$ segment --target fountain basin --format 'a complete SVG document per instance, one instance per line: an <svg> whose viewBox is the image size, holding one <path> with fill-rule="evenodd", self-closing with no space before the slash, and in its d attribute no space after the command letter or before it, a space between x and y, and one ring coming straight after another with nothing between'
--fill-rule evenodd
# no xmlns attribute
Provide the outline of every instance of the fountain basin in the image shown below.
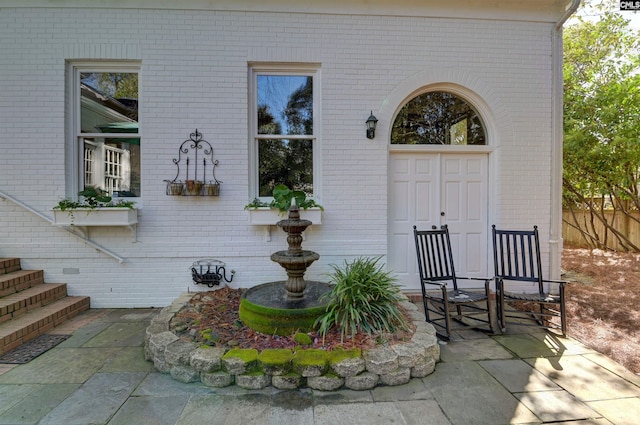
<svg viewBox="0 0 640 425"><path fill-rule="evenodd" d="M250 328L262 333L281 336L290 335L296 332L309 332L313 329L315 321L326 311L329 299L323 296L331 291L332 285L322 282L309 282L304 290L302 298L292 299L287 296L286 281L278 281L259 285L249 289L243 294L240 302L239 315L240 320Z"/></svg>

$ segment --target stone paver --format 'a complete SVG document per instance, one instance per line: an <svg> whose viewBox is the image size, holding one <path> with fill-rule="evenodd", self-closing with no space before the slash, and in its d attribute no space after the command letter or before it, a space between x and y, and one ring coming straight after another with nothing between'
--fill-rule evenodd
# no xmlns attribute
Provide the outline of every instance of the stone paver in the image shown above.
<svg viewBox="0 0 640 425"><path fill-rule="evenodd" d="M553 357L527 360L534 368L548 377L557 384L582 401L592 401L636 397L640 397L640 389L631 383L622 379L617 375L597 364L581 356L566 356L562 357Z"/></svg>
<svg viewBox="0 0 640 425"><path fill-rule="evenodd" d="M136 387L144 377L144 373L96 373L76 391L63 401L46 416L39 424L46 425L54 425L65 424L70 425L99 424L106 423L126 401Z"/></svg>
<svg viewBox="0 0 640 425"><path fill-rule="evenodd" d="M497 359L512 359L514 356L500 344L492 339L481 339L479 340L465 340L450 342L441 346L440 353L441 360L445 362L462 361Z"/></svg>
<svg viewBox="0 0 640 425"><path fill-rule="evenodd" d="M435 400L412 400L410 401L403 401L396 403L401 415L401 417L407 425L451 425L451 423Z"/></svg>
<svg viewBox="0 0 640 425"><path fill-rule="evenodd" d="M28 363L15 368L0 376L0 384L44 383L84 383L108 361L116 355L119 350L118 348L63 348L51 350Z"/></svg>
<svg viewBox="0 0 640 425"><path fill-rule="evenodd" d="M517 398L539 418L546 422L557 420L586 420L600 416L586 405L565 391L557 390L559 391L540 391L516 394Z"/></svg>
<svg viewBox="0 0 640 425"><path fill-rule="evenodd" d="M48 384L44 385L37 385L37 388L21 401L0 415L0 424L5 425L10 425L37 424L41 419L79 388L79 384Z"/></svg>
<svg viewBox="0 0 640 425"><path fill-rule="evenodd" d="M434 373L423 379L427 388L433 388L432 392L435 399L451 422L458 425L489 425L513 423L533 423L538 422L538 418L520 402L483 368L475 362L464 361L438 364Z"/></svg>
<svg viewBox="0 0 640 425"><path fill-rule="evenodd" d="M505 360L492 360L479 362L479 365L489 373L503 385L506 389L512 393L516 393L549 390L560 390L561 388L541 373L532 368L529 364L520 359L509 359Z"/></svg>
<svg viewBox="0 0 640 425"><path fill-rule="evenodd" d="M134 424L157 425L171 425L175 424L179 417L190 396L188 394L178 395L158 397L130 397L123 406L109 422L110 425L130 425Z"/></svg>
<svg viewBox="0 0 640 425"><path fill-rule="evenodd" d="M200 383L182 383L154 369L152 363L144 360L143 346L145 328L159 309L105 309L86 312L65 325L64 333L74 332L71 338L26 365L0 365L0 424L101 424L110 425L143 424L147 425L234 424L375 425L379 424L462 425L500 424L637 425L640 414L640 378L613 361L573 340L542 332L538 329L510 326L507 334L489 335L468 330L457 330L453 341L439 346L441 358L434 372L423 378L412 378L407 384L354 390L343 387L335 391L324 391L308 388L285 390L269 387L262 390L243 389L237 386L213 388ZM412 352L409 345L398 357L410 367Z"/></svg>
<svg viewBox="0 0 640 425"><path fill-rule="evenodd" d="M586 403L590 408L596 411L617 425L637 425L640 420L640 400L639 396L634 398L620 399L613 400L595 401Z"/></svg>

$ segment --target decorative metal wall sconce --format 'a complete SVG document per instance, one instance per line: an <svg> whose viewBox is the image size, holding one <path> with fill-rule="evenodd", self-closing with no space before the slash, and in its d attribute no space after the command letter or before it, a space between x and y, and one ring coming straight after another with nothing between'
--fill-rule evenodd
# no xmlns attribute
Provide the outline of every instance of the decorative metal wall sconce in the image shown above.
<svg viewBox="0 0 640 425"><path fill-rule="evenodd" d="M218 160L213 159L213 149L210 143L202 138L202 134L196 129L194 133L190 133L189 139L185 140L179 147L179 155L177 159L173 158L173 162L177 168L177 172L174 180L164 180L167 184L166 191L166 195L201 196L219 196L221 181L218 181L215 176L215 168L218 164ZM206 181L208 168L211 168L211 175L213 180ZM184 164L184 175L181 175L181 164ZM184 178L179 180L180 176Z"/></svg>
<svg viewBox="0 0 640 425"><path fill-rule="evenodd" d="M371 113L365 123L367 127L366 134L367 138L372 139L375 137L375 132L378 120L373 114L371 110Z"/></svg>
<svg viewBox="0 0 640 425"><path fill-rule="evenodd" d="M202 284L206 285L210 288L220 285L223 280L228 283L232 281L235 274L235 270L231 270L231 277L227 279L225 267L225 263L221 261L213 259L203 259L193 263L191 267L192 278L195 284Z"/></svg>

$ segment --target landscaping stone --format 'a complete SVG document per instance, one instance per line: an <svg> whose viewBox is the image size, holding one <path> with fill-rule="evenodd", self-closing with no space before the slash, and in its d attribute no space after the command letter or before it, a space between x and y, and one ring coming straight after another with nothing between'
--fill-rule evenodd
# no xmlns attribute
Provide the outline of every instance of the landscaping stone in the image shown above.
<svg viewBox="0 0 640 425"><path fill-rule="evenodd" d="M258 351L254 349L231 349L221 358L223 368L229 373L233 375L238 375L243 374L256 367L258 356Z"/></svg>
<svg viewBox="0 0 640 425"><path fill-rule="evenodd" d="M422 378L427 376L432 373L435 369L436 361L430 357L427 361L418 364L410 369L412 378Z"/></svg>
<svg viewBox="0 0 640 425"><path fill-rule="evenodd" d="M399 367L411 368L424 362L426 355L424 346L413 342L408 343L395 345L391 347L394 352L398 355L398 363Z"/></svg>
<svg viewBox="0 0 640 425"><path fill-rule="evenodd" d="M196 369L203 372L215 372L221 368L221 357L225 354L226 350L220 347L213 347L209 348L198 348L190 354L189 365Z"/></svg>
<svg viewBox="0 0 640 425"><path fill-rule="evenodd" d="M203 384L210 387L218 388L222 388L233 384L234 380L234 376L226 372L222 371L217 371L212 373L204 372L200 372L200 379Z"/></svg>
<svg viewBox="0 0 640 425"><path fill-rule="evenodd" d="M200 373L192 367L180 364L181 365L175 365L171 367L170 372L171 376L176 380L185 383L198 382Z"/></svg>
<svg viewBox="0 0 640 425"><path fill-rule="evenodd" d="M411 377L411 373L409 368L401 367L387 374L380 374L380 381L382 384L391 386L402 385L408 383Z"/></svg>
<svg viewBox="0 0 640 425"><path fill-rule="evenodd" d="M411 342L416 343L420 345L425 348L425 354L427 357L431 357L437 360L441 359L440 358L440 345L436 336L425 333L417 333L412 337Z"/></svg>
<svg viewBox="0 0 640 425"><path fill-rule="evenodd" d="M263 389L271 384L271 376L261 372L255 372L253 373L236 375L235 379L236 385L240 387L245 389L256 390Z"/></svg>
<svg viewBox="0 0 640 425"><path fill-rule="evenodd" d="M351 377L357 375L365 370L365 360L361 357L353 357L344 359L336 363L331 363L330 366L333 371L339 376L344 377Z"/></svg>
<svg viewBox="0 0 640 425"><path fill-rule="evenodd" d="M368 371L381 375L390 373L396 370L398 366L398 355L390 347L382 347L369 350L365 354L365 364Z"/></svg>
<svg viewBox="0 0 640 425"><path fill-rule="evenodd" d="M341 377L333 375L325 375L323 376L319 376L311 377L307 378L307 386L310 388L323 391L333 391L338 389L344 385L345 379Z"/></svg>
<svg viewBox="0 0 640 425"><path fill-rule="evenodd" d="M261 352L258 357L258 364L264 372L272 376L277 376L284 375L290 372L291 368L291 363L293 356L293 352L288 349L268 349Z"/></svg>
<svg viewBox="0 0 640 425"><path fill-rule="evenodd" d="M329 351L314 349L298 349L294 352L289 349L276 349L264 350L260 353L254 349L247 349L215 347L200 347L194 342L181 340L172 332L167 330L172 319L185 305L193 294L189 294L164 309L153 319L145 334L144 355L160 373L170 374L175 379L182 382L195 382L199 380L206 386L220 388L235 384L242 389L259 390L269 386L283 390L290 390L305 386L322 391L332 391L343 387L353 390L368 390L380 385L399 385L407 383L412 378L422 378L433 372L440 357L440 346L435 335L435 328L421 317L416 322L416 330L410 341L363 351L357 350ZM418 312L407 305L402 307L413 314Z"/></svg>
<svg viewBox="0 0 640 425"><path fill-rule="evenodd" d="M379 380L379 375L371 372L366 371L356 376L345 377L345 387L352 390L359 390L359 391L372 389L378 384Z"/></svg>
<svg viewBox="0 0 640 425"><path fill-rule="evenodd" d="M299 373L304 377L315 377L320 376L325 373L327 366L327 355L326 351L310 349L311 350L304 350L296 352L292 360L293 368L295 372Z"/></svg>
<svg viewBox="0 0 640 425"><path fill-rule="evenodd" d="M150 351L154 358L164 360L164 353L167 346L168 345L178 340L178 337L170 331L166 331L154 335L150 337L148 346Z"/></svg>
<svg viewBox="0 0 640 425"><path fill-rule="evenodd" d="M197 344L191 342L178 340L171 343L167 345L164 353L166 361L174 365L181 365L185 366L189 365L190 356L191 352L197 348Z"/></svg>
<svg viewBox="0 0 640 425"><path fill-rule="evenodd" d="M285 390L289 390L296 389L302 386L303 377L299 373L292 372L285 375L276 376L272 376L271 381L271 385L278 389Z"/></svg>
<svg viewBox="0 0 640 425"><path fill-rule="evenodd" d="M400 307L404 308L408 313L419 310L418 309L418 307L414 304L408 301L403 301L398 303Z"/></svg>
<svg viewBox="0 0 640 425"><path fill-rule="evenodd" d="M411 310L407 311L407 316L408 314L409 318L415 321L426 323L425 315L419 311L418 312L417 306L416 308Z"/></svg>

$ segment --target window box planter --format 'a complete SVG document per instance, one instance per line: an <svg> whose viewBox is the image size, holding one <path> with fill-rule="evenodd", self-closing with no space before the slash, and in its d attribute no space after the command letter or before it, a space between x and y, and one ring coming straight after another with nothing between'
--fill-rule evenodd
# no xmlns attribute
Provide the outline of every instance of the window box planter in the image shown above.
<svg viewBox="0 0 640 425"><path fill-rule="evenodd" d="M138 223L137 210L124 207L109 207L107 208L80 208L60 210L61 209L53 209L54 220L53 224L59 226L125 226L129 227Z"/></svg>
<svg viewBox="0 0 640 425"><path fill-rule="evenodd" d="M276 225L278 221L282 220L287 218L287 213L274 208L264 207L259 207L257 208L248 208L247 210L249 214L249 223L253 225ZM301 219L309 220L315 225L321 224L322 212L320 208L299 209Z"/></svg>

